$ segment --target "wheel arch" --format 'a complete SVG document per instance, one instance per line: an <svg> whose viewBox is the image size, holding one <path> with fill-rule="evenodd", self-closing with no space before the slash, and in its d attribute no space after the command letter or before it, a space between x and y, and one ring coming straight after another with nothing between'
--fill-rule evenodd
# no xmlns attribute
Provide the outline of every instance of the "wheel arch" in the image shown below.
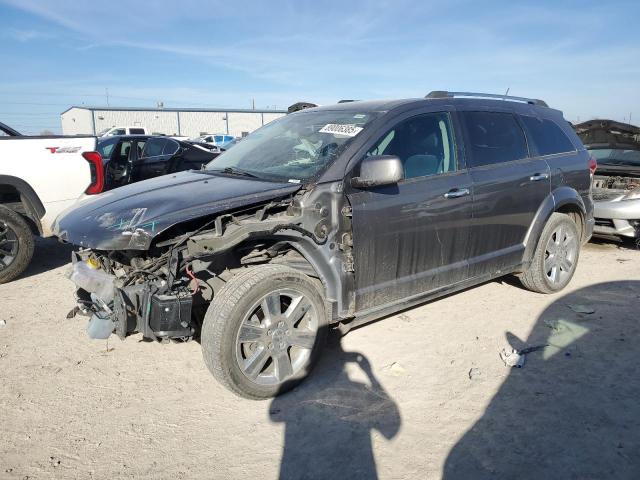
<svg viewBox="0 0 640 480"><path fill-rule="evenodd" d="M342 264L335 254L331 253L336 251L325 245L319 245L313 242L311 238L285 235L275 235L259 239L268 243L269 248L279 253L289 250L297 253L306 264L307 268L299 262L282 257L274 257L268 263L277 263L289 266L308 274L312 271L321 282L324 289L325 298L329 308L330 322L339 320L342 315L338 313L349 311L350 301L341 275L342 269ZM241 247L247 244L243 242L235 247Z"/></svg>
<svg viewBox="0 0 640 480"><path fill-rule="evenodd" d="M554 212L563 213L570 215L577 225L581 235L581 239L585 239L586 225L585 219L586 215L586 210L583 199L575 189L564 186L556 189L547 196L538 209L526 235L524 240L525 248L523 259L523 264L528 265L531 261L544 227L551 216Z"/></svg>
<svg viewBox="0 0 640 480"><path fill-rule="evenodd" d="M9 201L5 203L20 204L23 211L17 211L30 220L38 233L42 233L42 228L40 220L46 212L45 208L37 194L29 184L23 180L17 177L6 175L0 175L0 193L4 193Z"/></svg>

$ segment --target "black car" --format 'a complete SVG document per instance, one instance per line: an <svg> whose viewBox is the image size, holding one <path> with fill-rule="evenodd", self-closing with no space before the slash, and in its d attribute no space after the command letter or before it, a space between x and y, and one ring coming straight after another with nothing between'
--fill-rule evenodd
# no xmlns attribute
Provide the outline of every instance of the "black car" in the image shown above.
<svg viewBox="0 0 640 480"><path fill-rule="evenodd" d="M98 140L98 151L103 156L105 179L105 191L131 183L175 172L192 169L199 169L219 155L221 151L197 144L180 141L169 137L157 136L132 135L128 136L111 136Z"/></svg>
<svg viewBox="0 0 640 480"><path fill-rule="evenodd" d="M590 238L593 228L590 157L562 113L535 99L434 91L424 99L346 103L302 110L267 124L200 171L185 172L121 188L109 196L82 205L58 219L56 234L64 240L87 248L74 255L73 275L80 312L92 316L88 329L93 338L106 338L114 332L122 338L135 332L152 339L188 339L199 336L206 365L220 382L237 394L250 398L265 398L287 390L305 377L317 358L330 325L345 330L420 303L506 274L517 274L526 288L541 293L557 292L566 286L574 274L582 244Z"/></svg>

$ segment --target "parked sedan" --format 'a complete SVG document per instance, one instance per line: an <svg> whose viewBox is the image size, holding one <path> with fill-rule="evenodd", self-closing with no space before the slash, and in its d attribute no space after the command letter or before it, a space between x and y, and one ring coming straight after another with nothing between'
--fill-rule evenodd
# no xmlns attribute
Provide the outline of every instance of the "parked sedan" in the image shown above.
<svg viewBox="0 0 640 480"><path fill-rule="evenodd" d="M640 238L640 127L609 120L592 120L575 126L577 132L586 147L598 163L597 175L594 176L593 183L594 214L596 222L594 233L633 238Z"/></svg>
<svg viewBox="0 0 640 480"><path fill-rule="evenodd" d="M222 150L226 150L233 146L236 142L236 138L232 135L224 134L213 134L211 135L203 135L198 138L195 142L201 142L221 148Z"/></svg>
<svg viewBox="0 0 640 480"><path fill-rule="evenodd" d="M103 157L105 177L105 190L116 188L124 185L174 172L200 168L218 156L221 152L195 144L166 137L154 137L139 135L133 136L114 136L102 139L98 143L98 150Z"/></svg>

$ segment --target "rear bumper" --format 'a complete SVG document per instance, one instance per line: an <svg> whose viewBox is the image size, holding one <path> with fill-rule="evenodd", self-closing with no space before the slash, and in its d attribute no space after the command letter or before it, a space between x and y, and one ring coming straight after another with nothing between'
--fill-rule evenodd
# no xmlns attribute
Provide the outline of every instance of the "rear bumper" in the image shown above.
<svg viewBox="0 0 640 480"><path fill-rule="evenodd" d="M598 234L622 236L633 238L640 236L640 199L635 200L599 201L594 202L594 212L595 222L594 233Z"/></svg>

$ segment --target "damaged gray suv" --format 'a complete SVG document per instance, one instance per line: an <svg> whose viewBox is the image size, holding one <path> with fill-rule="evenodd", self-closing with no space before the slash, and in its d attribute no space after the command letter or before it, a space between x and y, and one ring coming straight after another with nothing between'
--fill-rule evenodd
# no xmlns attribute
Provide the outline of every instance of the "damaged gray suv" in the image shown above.
<svg viewBox="0 0 640 480"><path fill-rule="evenodd" d="M432 299L506 274L517 274L527 289L548 294L564 288L573 276L582 244L590 238L593 228L590 156L562 114L539 100L456 92L433 92L423 99L345 103L302 110L267 124L201 170L168 175L123 187L84 202L58 218L55 228L59 239L77 245L70 278L76 285L77 311L91 317L87 330L94 339L141 333L146 339L200 340L206 366L223 385L240 396L257 399L274 396L296 385L311 370L331 326L345 330Z"/></svg>

